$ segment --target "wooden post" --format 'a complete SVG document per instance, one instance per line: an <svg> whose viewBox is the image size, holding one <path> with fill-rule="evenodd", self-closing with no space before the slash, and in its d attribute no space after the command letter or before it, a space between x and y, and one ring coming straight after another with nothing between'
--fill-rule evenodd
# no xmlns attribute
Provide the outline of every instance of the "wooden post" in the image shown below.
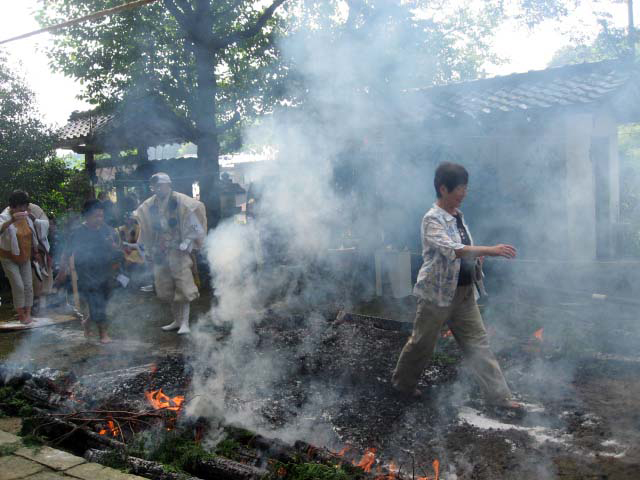
<svg viewBox="0 0 640 480"><path fill-rule="evenodd" d="M85 167L89 180L91 196L92 200L96 198L95 187L97 179L96 172L96 165L94 157L94 152L88 150L85 154Z"/></svg>

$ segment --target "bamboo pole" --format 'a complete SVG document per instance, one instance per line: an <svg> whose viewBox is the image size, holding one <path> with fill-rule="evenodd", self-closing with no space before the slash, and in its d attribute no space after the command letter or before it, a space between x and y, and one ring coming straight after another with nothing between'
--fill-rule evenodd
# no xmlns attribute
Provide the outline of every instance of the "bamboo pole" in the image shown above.
<svg viewBox="0 0 640 480"><path fill-rule="evenodd" d="M134 9L154 2L158 0L138 0L108 9L100 11L81 17L57 24L46 27L30 32L13 37L0 41L0 45L17 40L26 38L46 32L52 32L87 21L101 18L105 16L116 14L124 11Z"/></svg>

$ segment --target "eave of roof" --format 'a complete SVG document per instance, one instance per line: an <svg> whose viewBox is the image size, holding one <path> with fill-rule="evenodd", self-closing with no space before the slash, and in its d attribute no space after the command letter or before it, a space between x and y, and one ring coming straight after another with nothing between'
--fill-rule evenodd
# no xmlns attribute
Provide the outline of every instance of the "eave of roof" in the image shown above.
<svg viewBox="0 0 640 480"><path fill-rule="evenodd" d="M610 103L616 107L622 106L615 102L616 97L633 85L639 72L631 63L616 60L565 66L474 81L420 89L407 92L412 104L416 106L411 114L415 119L425 123L438 124L457 123L467 121L482 123L495 120L506 115L526 115L559 109L583 109ZM633 101L640 105L640 98L636 95Z"/></svg>

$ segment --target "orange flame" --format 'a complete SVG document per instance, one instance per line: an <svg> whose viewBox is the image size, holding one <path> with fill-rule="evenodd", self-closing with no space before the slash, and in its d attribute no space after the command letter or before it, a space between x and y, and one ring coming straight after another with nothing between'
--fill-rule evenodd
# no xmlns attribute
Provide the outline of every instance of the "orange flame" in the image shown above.
<svg viewBox="0 0 640 480"><path fill-rule="evenodd" d="M398 476L399 470L399 466L392 460L386 467L389 473L376 476L374 480L396 480L400 477ZM384 470L384 467L380 466L376 469L378 473Z"/></svg>
<svg viewBox="0 0 640 480"><path fill-rule="evenodd" d="M361 468L366 472L370 472L373 465L375 461L375 457L376 449L374 448L368 448L365 452L359 463L356 464L354 460L354 465Z"/></svg>
<svg viewBox="0 0 640 480"><path fill-rule="evenodd" d="M335 452L331 451L329 452L334 455L339 457L343 457L346 453L351 447L348 445L344 446L339 452Z"/></svg>
<svg viewBox="0 0 640 480"><path fill-rule="evenodd" d="M184 403L184 396L180 395L172 398L163 393L161 387L160 389L148 392L145 392L145 396L151 405L156 409L165 409L175 411L179 411Z"/></svg>
<svg viewBox="0 0 640 480"><path fill-rule="evenodd" d="M537 340L542 341L543 341L543 328L540 328L534 332L534 336Z"/></svg>
<svg viewBox="0 0 640 480"><path fill-rule="evenodd" d="M120 434L120 430L119 429L112 420L107 421L108 428L106 429L102 429L99 431L99 435L106 435L107 433L111 433L111 435L115 437L119 435Z"/></svg>
<svg viewBox="0 0 640 480"><path fill-rule="evenodd" d="M440 467L439 460L435 459L432 464L434 472L434 476L432 477L418 477L417 480L439 480L439 471Z"/></svg>

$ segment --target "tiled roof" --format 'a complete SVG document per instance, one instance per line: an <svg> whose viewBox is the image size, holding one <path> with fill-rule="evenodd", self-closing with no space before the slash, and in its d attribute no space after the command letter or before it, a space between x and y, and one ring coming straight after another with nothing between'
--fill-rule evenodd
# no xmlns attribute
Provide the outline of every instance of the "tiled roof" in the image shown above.
<svg viewBox="0 0 640 480"><path fill-rule="evenodd" d="M132 98L119 104L110 110L99 109L83 112L74 112L70 117L68 122L58 132L58 148L69 148L79 151L86 151L101 152L137 148L142 145L153 146L170 143L181 142L189 139L192 132L189 124L185 119L179 116L159 97L152 95L148 95L144 97Z"/></svg>
<svg viewBox="0 0 640 480"><path fill-rule="evenodd" d="M611 99L630 83L636 73L629 65L618 61L607 61L595 63L574 65L456 84L415 90L410 96L416 101L415 95L419 95L416 104L423 109L422 118L428 122L454 121L468 119L479 121L492 118L496 115L524 113L534 110L583 106L601 103Z"/></svg>
<svg viewBox="0 0 640 480"><path fill-rule="evenodd" d="M66 125L61 128L58 133L60 139L65 142L70 142L94 135L100 128L106 125L114 118L114 114L102 114L96 113L76 117L72 116Z"/></svg>

